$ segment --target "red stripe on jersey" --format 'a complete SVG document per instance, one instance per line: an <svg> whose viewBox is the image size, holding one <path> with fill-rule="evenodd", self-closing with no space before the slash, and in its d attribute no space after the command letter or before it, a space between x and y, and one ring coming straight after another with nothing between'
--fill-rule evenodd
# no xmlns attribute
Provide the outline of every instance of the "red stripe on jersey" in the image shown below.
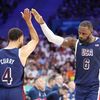
<svg viewBox="0 0 100 100"><path fill-rule="evenodd" d="M26 100L26 98L23 87L22 88L22 94L23 100Z"/></svg>

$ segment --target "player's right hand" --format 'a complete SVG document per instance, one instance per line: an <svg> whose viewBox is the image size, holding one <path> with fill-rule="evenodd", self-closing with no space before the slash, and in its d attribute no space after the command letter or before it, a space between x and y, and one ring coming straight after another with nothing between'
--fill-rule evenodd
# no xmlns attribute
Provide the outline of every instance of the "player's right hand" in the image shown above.
<svg viewBox="0 0 100 100"><path fill-rule="evenodd" d="M21 13L23 18L26 22L30 22L32 17L31 14L30 10L28 8L24 9L23 13L22 11Z"/></svg>
<svg viewBox="0 0 100 100"><path fill-rule="evenodd" d="M44 22L43 18L42 17L36 10L32 8L31 11L31 12L33 15L35 19L39 24L43 24Z"/></svg>

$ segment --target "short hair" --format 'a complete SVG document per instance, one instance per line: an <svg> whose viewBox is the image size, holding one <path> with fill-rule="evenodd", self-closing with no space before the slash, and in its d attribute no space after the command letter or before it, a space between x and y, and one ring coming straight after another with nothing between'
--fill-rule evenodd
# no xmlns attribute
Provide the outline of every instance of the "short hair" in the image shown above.
<svg viewBox="0 0 100 100"><path fill-rule="evenodd" d="M55 80L56 76L57 75L53 75L49 77L48 82L52 81L50 80Z"/></svg>
<svg viewBox="0 0 100 100"><path fill-rule="evenodd" d="M18 28L11 28L8 32L8 40L11 41L15 41L19 39L17 38L20 38L23 34L22 30Z"/></svg>
<svg viewBox="0 0 100 100"><path fill-rule="evenodd" d="M36 76L38 77L34 78L34 82L35 82L39 79L44 77L41 76Z"/></svg>
<svg viewBox="0 0 100 100"><path fill-rule="evenodd" d="M64 86L60 87L60 89L65 90L69 90L68 86L66 85L62 85Z"/></svg>
<svg viewBox="0 0 100 100"><path fill-rule="evenodd" d="M80 28L80 26L84 27L88 27L93 33L93 26L91 22L87 20L83 21L82 21L79 26Z"/></svg>

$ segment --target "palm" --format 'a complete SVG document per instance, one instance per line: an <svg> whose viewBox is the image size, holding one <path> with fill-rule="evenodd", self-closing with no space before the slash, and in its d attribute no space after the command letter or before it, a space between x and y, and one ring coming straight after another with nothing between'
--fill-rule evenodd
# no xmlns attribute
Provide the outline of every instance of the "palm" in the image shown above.
<svg viewBox="0 0 100 100"><path fill-rule="evenodd" d="M31 19L31 14L28 8L27 7L24 11L23 13L22 11L22 17L23 17L25 21L30 21Z"/></svg>
<svg viewBox="0 0 100 100"><path fill-rule="evenodd" d="M32 9L32 14L33 14L35 19L38 23L42 23L43 22L43 18L42 17L35 9Z"/></svg>
<svg viewBox="0 0 100 100"><path fill-rule="evenodd" d="M40 23L41 19L41 16L36 15L35 18L38 23Z"/></svg>

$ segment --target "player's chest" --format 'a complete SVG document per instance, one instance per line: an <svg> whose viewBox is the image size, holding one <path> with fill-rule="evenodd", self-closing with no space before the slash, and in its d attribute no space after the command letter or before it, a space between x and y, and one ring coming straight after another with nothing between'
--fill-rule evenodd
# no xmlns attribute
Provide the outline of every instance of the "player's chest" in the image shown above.
<svg viewBox="0 0 100 100"><path fill-rule="evenodd" d="M95 44L94 45L88 46L79 46L77 49L77 54L82 57L89 57L100 56L100 49L99 45Z"/></svg>

